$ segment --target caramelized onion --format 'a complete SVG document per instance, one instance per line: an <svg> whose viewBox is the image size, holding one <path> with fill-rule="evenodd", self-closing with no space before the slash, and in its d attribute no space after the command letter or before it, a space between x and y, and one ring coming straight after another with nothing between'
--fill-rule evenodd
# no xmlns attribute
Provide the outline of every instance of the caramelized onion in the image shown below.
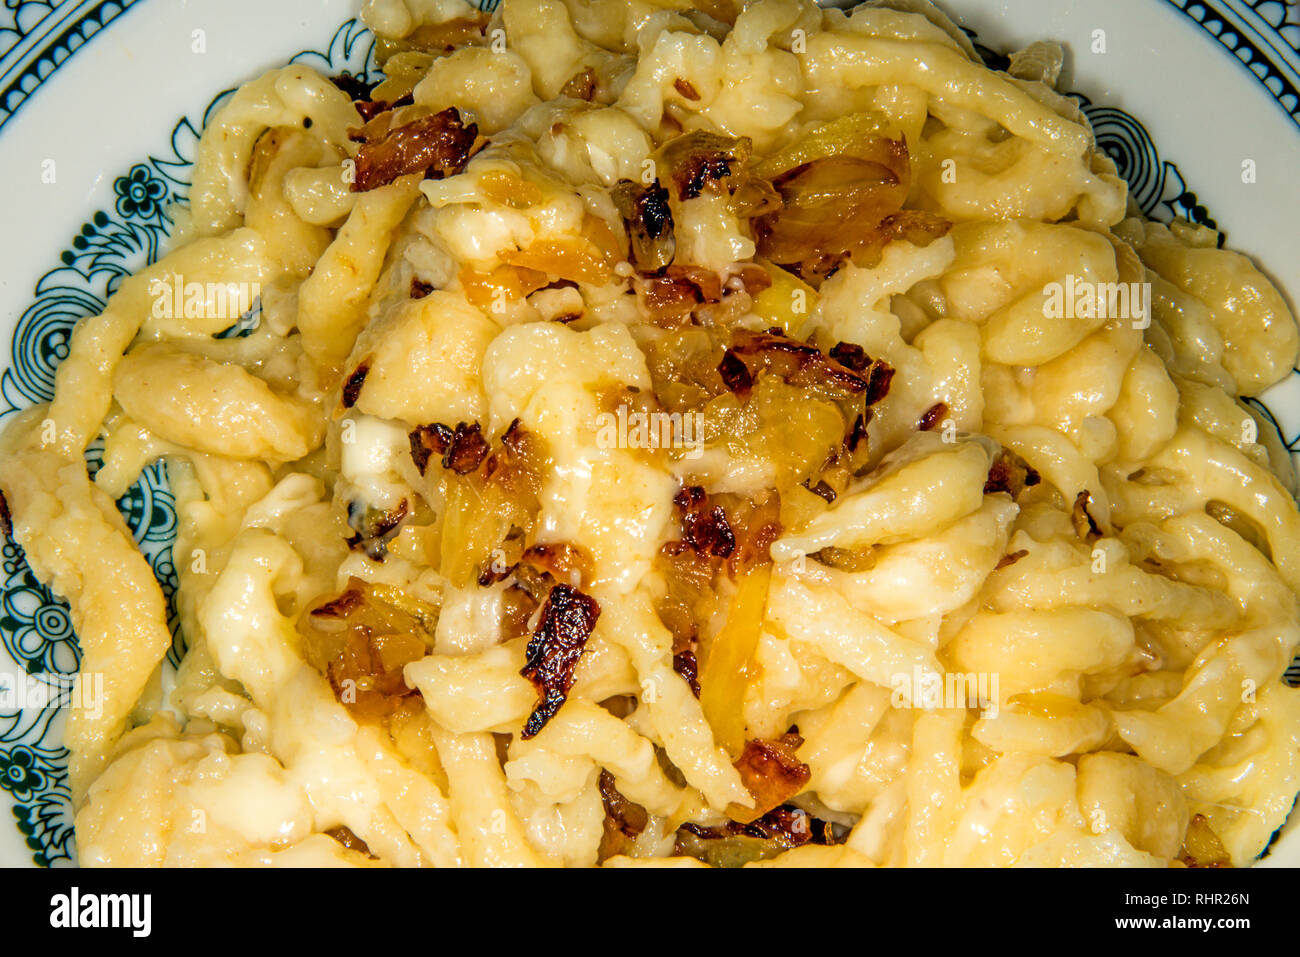
<svg viewBox="0 0 1300 957"><path fill-rule="evenodd" d="M422 24L407 36L399 39L379 37L376 42L376 55L381 68L396 54L410 52L424 52L442 55L464 46L479 45L485 42L485 31L490 18L484 14L477 17L460 17L438 23Z"/></svg>
<svg viewBox="0 0 1300 957"><path fill-rule="evenodd" d="M1005 492L1018 499L1024 489L1038 484L1041 480L1040 475L1019 456L1007 449L1003 449L994 461L989 471L984 489L984 494L995 494L999 492Z"/></svg>
<svg viewBox="0 0 1300 957"><path fill-rule="evenodd" d="M390 587L371 584L352 577L342 594L316 603L297 620L304 659L328 679L339 701L356 717L377 719L389 716L401 707L405 698L419 693L406 686L402 672L406 664L428 655L437 618L437 610Z"/></svg>
<svg viewBox="0 0 1300 957"><path fill-rule="evenodd" d="M740 757L735 763L743 782L754 798L754 808L744 808L733 804L727 810L728 816L739 823L749 823L762 817L802 791L811 777L810 767L798 759L795 752L804 741L798 734L788 733L777 739L747 741Z"/></svg>
<svg viewBox="0 0 1300 957"><path fill-rule="evenodd" d="M670 265L675 255L674 221L667 192L656 179L650 186L642 186L630 180L622 180L613 188L612 197L628 231L632 261L639 269L647 272L660 270Z"/></svg>
<svg viewBox="0 0 1300 957"><path fill-rule="evenodd" d="M438 179L459 173L467 162L478 132L475 124L463 125L458 111L453 107L439 113L419 118L390 130L379 140L365 143L357 154L355 180L350 188L355 192L365 192L388 184L404 175L420 172Z"/></svg>
<svg viewBox="0 0 1300 957"><path fill-rule="evenodd" d="M600 606L593 598L567 585L559 584L552 589L543 608L541 620L528 646L526 664L520 673L531 681L538 692L539 698L521 733L521 738L527 740L537 735L564 703L572 686L575 669L600 614Z"/></svg>
<svg viewBox="0 0 1300 957"><path fill-rule="evenodd" d="M632 841L644 831L649 822L649 816L645 808L629 800L618 791L614 777L603 768L597 780L605 813L603 824L603 834L597 860L603 861L613 856L626 853Z"/></svg>
<svg viewBox="0 0 1300 957"><path fill-rule="evenodd" d="M735 138L698 130L670 139L660 150L660 162L667 169L679 200L686 200L698 197L706 191L729 195L740 181L738 174L744 170L752 154L752 143L747 137Z"/></svg>
<svg viewBox="0 0 1300 957"><path fill-rule="evenodd" d="M1078 493L1072 507L1071 518L1074 529L1079 538L1091 543L1101 536L1101 530L1094 518L1089 511L1089 505L1091 501L1090 491L1084 490Z"/></svg>
<svg viewBox="0 0 1300 957"><path fill-rule="evenodd" d="M757 215L753 222L760 254L775 263L794 266L807 278L823 278L850 256L860 265L873 265L886 243L903 238L922 246L947 232L951 224L929 213L902 209L911 185L911 167L906 140L889 132L887 123L879 114L865 113L841 118L810 131L793 144L754 167L753 176L770 181L781 197L781 209Z"/></svg>

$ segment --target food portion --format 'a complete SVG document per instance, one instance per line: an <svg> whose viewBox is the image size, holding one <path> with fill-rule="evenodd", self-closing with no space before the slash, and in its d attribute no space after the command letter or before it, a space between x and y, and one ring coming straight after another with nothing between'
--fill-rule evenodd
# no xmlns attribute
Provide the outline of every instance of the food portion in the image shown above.
<svg viewBox="0 0 1300 957"><path fill-rule="evenodd" d="M3 435L0 500L36 574L70 602L87 676L103 675L102 708L73 710L66 729L83 865L1246 866L1263 851L1300 791L1300 694L1281 679L1300 642L1300 520L1292 462L1270 423L1247 402L1294 367L1300 336L1278 289L1207 228L1142 219L1074 101L1054 91L1060 51L1038 43L995 73L947 17L923 0L824 11L809 1L507 0L491 15L458 0L368 0L383 80L322 76L297 63L244 85L210 118L172 250L75 330L52 404L28 412ZM164 596L112 504L159 458L177 500L177 608L188 651L173 673ZM193 309L156 309L158 287L200 290ZM222 307L252 287L259 307L249 315ZM83 452L102 437L103 465L91 478Z"/></svg>

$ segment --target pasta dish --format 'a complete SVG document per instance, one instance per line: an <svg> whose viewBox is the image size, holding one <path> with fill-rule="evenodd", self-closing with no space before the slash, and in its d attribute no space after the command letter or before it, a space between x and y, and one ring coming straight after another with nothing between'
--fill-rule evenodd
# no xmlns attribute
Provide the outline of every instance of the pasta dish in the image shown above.
<svg viewBox="0 0 1300 957"><path fill-rule="evenodd" d="M1062 49L1036 42L996 71L929 0L874 0L842 12L801 0L506 0L490 15L461 0L366 0L383 82L288 65L241 86L209 119L169 250L75 328L52 402L19 416L0 439L1 514L37 575L70 604L96 706L69 709L66 728L79 860L86 866L699 866L1244 866L1262 854L1300 792L1300 693L1282 680L1300 641L1300 515L1291 460L1271 423L1246 402L1291 372L1300 338L1282 293L1210 228L1143 218L1075 101L1055 89ZM169 668L168 601L113 503L160 459L177 502L177 609L187 652Z"/></svg>

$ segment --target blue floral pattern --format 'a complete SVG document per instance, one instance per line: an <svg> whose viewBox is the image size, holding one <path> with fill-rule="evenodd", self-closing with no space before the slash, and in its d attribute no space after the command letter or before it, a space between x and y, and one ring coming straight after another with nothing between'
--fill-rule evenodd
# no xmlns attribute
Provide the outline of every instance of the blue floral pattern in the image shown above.
<svg viewBox="0 0 1300 957"><path fill-rule="evenodd" d="M113 210L96 212L60 255L59 264L38 282L33 303L20 318L14 335L11 365L0 376L0 425L21 409L53 398L55 368L66 357L72 328L81 318L98 313L123 279L156 260L171 229L168 207L185 201L199 133L213 111L223 103L229 92L216 97L198 122L184 119L172 131L171 155L138 163L112 182L115 197ZM58 708L0 711L0 788L13 796L15 819L37 866L51 866L74 862L71 804L67 781L67 751L61 746L62 716ZM80 654L67 605L35 578L17 543L5 538L0 586L0 640L6 653L30 676L71 675L79 669ZM172 554L177 525L175 502L167 484L164 464L151 465L117 505L167 598L173 644L167 659L176 666L185 649L175 605L177 576ZM344 71L375 81L374 36L354 19L341 26L326 51L305 51L292 58L330 75ZM92 476L102 463L98 444L87 451L87 466Z"/></svg>
<svg viewBox="0 0 1300 957"><path fill-rule="evenodd" d="M117 195L116 210L123 219L136 218L148 221L154 219L161 214L164 201L168 193L168 186L162 179L156 176L148 166L141 164L132 168L129 174L115 180L114 188Z"/></svg>
<svg viewBox="0 0 1300 957"><path fill-rule="evenodd" d="M0 750L0 787L14 795L19 801L27 801L44 788L46 781L45 775L38 765L38 757L32 749L24 745L19 745L7 750Z"/></svg>

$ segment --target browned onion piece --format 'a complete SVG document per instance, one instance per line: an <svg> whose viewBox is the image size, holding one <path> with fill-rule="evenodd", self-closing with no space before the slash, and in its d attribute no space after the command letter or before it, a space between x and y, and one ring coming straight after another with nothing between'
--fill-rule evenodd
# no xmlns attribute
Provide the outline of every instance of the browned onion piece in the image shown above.
<svg viewBox="0 0 1300 957"><path fill-rule="evenodd" d="M527 662L520 673L531 681L540 697L520 734L526 740L536 736L565 702L574 678L574 671L600 615L600 607L595 599L565 584L558 584L552 589L543 609L541 620L527 648Z"/></svg>
<svg viewBox="0 0 1300 957"><path fill-rule="evenodd" d="M946 233L951 225L933 214L902 208L911 185L911 166L905 140L871 133L840 141L831 139L808 155L816 157L784 170L772 172L770 163L762 164L782 198L782 209L758 216L754 221L759 254L778 264L795 266L807 277L823 277L850 256L861 265L873 265L886 243L901 238L922 245ZM842 148L838 155L816 155L830 148Z"/></svg>
<svg viewBox="0 0 1300 957"><path fill-rule="evenodd" d="M644 807L629 800L618 791L614 777L603 768L597 780L605 812L603 825L604 831L598 856L601 861L618 854L626 853L632 841L644 831L649 822L649 815Z"/></svg>
<svg viewBox="0 0 1300 957"><path fill-rule="evenodd" d="M727 810L728 816L739 823L749 823L762 817L802 791L811 777L810 767L797 758L795 751L804 741L798 734L788 733L777 739L747 741L740 757L734 762L743 782L754 798L754 808L747 808L731 805Z"/></svg>
<svg viewBox="0 0 1300 957"><path fill-rule="evenodd" d="M737 175L745 169L752 153L752 143L747 137L733 138L700 130L696 130L674 138L663 146L660 153L662 164L668 170L679 200L693 199L706 191L730 194L740 181Z"/></svg>
<svg viewBox="0 0 1300 957"><path fill-rule="evenodd" d="M368 142L359 149L356 160L356 176L351 188L353 192L365 192L388 184L406 174L427 173L437 178L459 173L467 162L478 133L476 124L463 125L458 111L453 107L436 114L419 118L390 130L377 142Z"/></svg>
<svg viewBox="0 0 1300 957"><path fill-rule="evenodd" d="M1025 488L1037 485L1041 480L1041 476L1019 456L1007 449L1003 449L990 467L984 489L984 494L995 494L999 492L1005 492L1018 499Z"/></svg>
<svg viewBox="0 0 1300 957"><path fill-rule="evenodd" d="M642 186L630 180L621 180L614 188L611 194L628 231L633 263L642 271L657 271L670 265L675 255L674 223L667 190L656 180L649 186Z"/></svg>
<svg viewBox="0 0 1300 957"><path fill-rule="evenodd" d="M356 717L376 720L390 715L403 706L404 699L419 693L405 685L403 666L428 654L437 617L436 610L388 586L376 585L352 578L343 592L332 598L314 603L297 621L304 659L328 679L339 701Z"/></svg>
<svg viewBox="0 0 1300 957"><path fill-rule="evenodd" d="M856 371L835 358L821 352L817 347L786 335L776 328L762 334L739 328L733 334L732 343L719 366L719 373L729 389L743 396L761 370L778 375L791 385L815 388L834 395L849 396L879 391L880 395L871 399L869 405L884 397L893 370L885 363L872 361L864 355L839 352L862 366ZM873 380L879 384L873 390Z"/></svg>
<svg viewBox="0 0 1300 957"><path fill-rule="evenodd" d="M376 43L376 56L381 67L395 54L407 52L424 52L442 55L464 46L479 45L486 41L485 32L490 18L484 14L477 17L460 17L438 23L422 24L406 37L399 39L379 37Z"/></svg>

